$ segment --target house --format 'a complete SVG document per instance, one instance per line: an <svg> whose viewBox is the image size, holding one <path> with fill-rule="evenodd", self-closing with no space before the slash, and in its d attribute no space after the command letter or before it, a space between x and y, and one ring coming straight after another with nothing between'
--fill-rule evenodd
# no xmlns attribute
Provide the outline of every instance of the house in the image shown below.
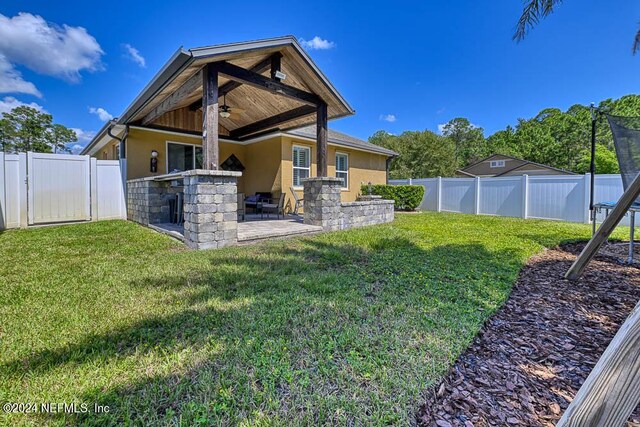
<svg viewBox="0 0 640 427"><path fill-rule="evenodd" d="M223 169L243 172L237 182L237 191L249 195L267 191L275 197L284 192L289 206L293 203L290 187L302 198L302 179L315 176L333 176L343 179L342 201L355 201L362 183L386 183L389 160L396 152L330 129L326 132L326 147L318 147L318 127L323 128L322 121L352 115L354 111L317 67L292 36L279 38L190 49L179 49L118 119L106 124L81 153L104 159L122 159L128 180L194 169ZM203 80L213 70L216 74L214 107L203 118ZM203 149L203 140L211 145L214 164L205 165L207 154ZM213 125L218 132L203 131L203 119Z"/></svg>
<svg viewBox="0 0 640 427"><path fill-rule="evenodd" d="M260 220L266 211L282 218L281 214L297 205L291 187L302 202L303 220L286 220L287 233L338 230L393 221L394 201L366 197L356 200L362 183L386 183L389 161L395 152L329 129L328 121L356 113L291 35L278 38L178 50L117 119L107 123L82 152L103 159L118 159L126 183L127 219L175 233L190 247L198 249L219 248L274 235L282 223L275 220L260 227L244 222L244 207L252 205ZM241 196L270 193L248 201Z"/></svg>
<svg viewBox="0 0 640 427"><path fill-rule="evenodd" d="M456 176L461 177L492 177L509 176L532 175L573 175L573 172L560 169L549 166L501 154L494 154L486 158L470 165L462 169L456 171Z"/></svg>

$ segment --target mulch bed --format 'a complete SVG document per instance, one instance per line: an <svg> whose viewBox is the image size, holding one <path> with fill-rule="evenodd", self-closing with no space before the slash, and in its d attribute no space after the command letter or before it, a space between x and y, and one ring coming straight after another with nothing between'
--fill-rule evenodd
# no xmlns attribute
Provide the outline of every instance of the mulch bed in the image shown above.
<svg viewBox="0 0 640 427"><path fill-rule="evenodd" d="M623 264L618 259L600 255L591 263L582 279L576 283L565 280L563 276L584 245L567 245L531 258L521 273L508 301L483 327L471 345L460 357L442 382L427 392L427 399L417 415L417 424L424 426L488 426L501 425L554 426L619 328L640 298L640 270ZM634 425L640 421L640 406L632 416L630 422Z"/></svg>

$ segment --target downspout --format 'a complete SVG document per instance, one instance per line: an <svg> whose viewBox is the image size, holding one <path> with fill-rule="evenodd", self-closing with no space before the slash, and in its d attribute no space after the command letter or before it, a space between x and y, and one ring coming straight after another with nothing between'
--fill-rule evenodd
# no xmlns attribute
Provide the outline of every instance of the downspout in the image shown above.
<svg viewBox="0 0 640 427"><path fill-rule="evenodd" d="M123 134L122 139L112 133L112 128L116 125L116 121L112 120L108 128L107 129L107 133L110 137L119 141L119 159L122 184L123 192L124 199L125 211L128 211L127 206L128 201L127 192L127 175L126 152L126 140L128 136L129 132L129 125L125 125L125 130Z"/></svg>
<svg viewBox="0 0 640 427"><path fill-rule="evenodd" d="M111 132L113 128L116 124L116 120L112 120L108 128L107 127L107 132L110 137L119 141L119 159L126 159L126 139L129 133L129 125L125 125L125 131L121 139Z"/></svg>
<svg viewBox="0 0 640 427"><path fill-rule="evenodd" d="M398 156L388 156L386 160L386 184L389 185L389 177L391 162Z"/></svg>

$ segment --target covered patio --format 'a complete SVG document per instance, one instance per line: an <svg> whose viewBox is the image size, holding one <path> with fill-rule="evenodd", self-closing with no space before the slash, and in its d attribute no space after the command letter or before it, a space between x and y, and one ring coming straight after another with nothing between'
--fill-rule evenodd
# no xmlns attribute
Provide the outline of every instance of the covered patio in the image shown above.
<svg viewBox="0 0 640 427"><path fill-rule="evenodd" d="M368 223L372 213L379 223L392 219L393 203L360 206L350 205L346 216L341 209L341 192L347 180L329 177L327 120L353 114L353 110L316 66L294 37L289 37L184 50L180 49L118 120L113 130L120 141L119 151L124 170L129 152L148 149L151 136L128 146L128 133L174 132L178 135L201 139L201 145L166 140L166 148L151 150L151 172L161 174L127 180L128 217L135 221L169 231L190 247L199 249L223 247L253 240L338 229ZM239 195L262 196L269 200L260 205L277 204L274 214L285 214L284 202L286 193L292 193L294 199L303 199L304 219L267 220L259 224L255 221L238 222L246 203ZM315 141L298 151L290 140L273 139L274 132L310 125L315 125ZM170 200L182 207L184 221L181 234L177 226L168 226ZM137 162L145 156L140 153L131 160ZM304 158L305 167L293 167ZM316 163L311 165L312 154Z"/></svg>

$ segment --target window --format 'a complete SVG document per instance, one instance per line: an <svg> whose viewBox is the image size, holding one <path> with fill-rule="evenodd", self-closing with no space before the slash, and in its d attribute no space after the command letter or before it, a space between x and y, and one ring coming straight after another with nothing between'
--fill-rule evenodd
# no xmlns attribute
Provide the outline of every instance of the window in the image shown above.
<svg viewBox="0 0 640 427"><path fill-rule="evenodd" d="M490 162L490 166L491 168L504 167L505 165L505 160L495 160Z"/></svg>
<svg viewBox="0 0 640 427"><path fill-rule="evenodd" d="M348 188L348 155L341 153L336 153L336 177L342 179L343 182L342 187L344 188Z"/></svg>
<svg viewBox="0 0 640 427"><path fill-rule="evenodd" d="M293 184L296 188L302 186L302 179L308 178L310 175L310 147L293 146L293 151L292 155L293 159Z"/></svg>
<svg viewBox="0 0 640 427"><path fill-rule="evenodd" d="M167 142L167 172L170 173L202 168L202 147L189 144L175 143Z"/></svg>

